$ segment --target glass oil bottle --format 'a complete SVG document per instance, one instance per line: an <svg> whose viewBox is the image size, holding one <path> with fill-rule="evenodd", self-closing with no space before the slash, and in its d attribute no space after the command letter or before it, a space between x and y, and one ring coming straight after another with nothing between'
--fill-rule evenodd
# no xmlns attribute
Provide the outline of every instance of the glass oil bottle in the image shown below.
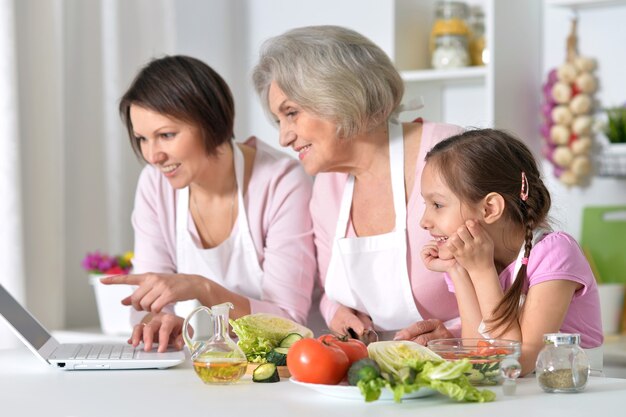
<svg viewBox="0 0 626 417"><path fill-rule="evenodd" d="M191 358L195 372L205 384L229 384L237 382L245 373L248 364L245 354L231 338L229 334L229 310L233 308L232 303L224 303L211 307L201 306L192 311L183 324L183 337L191 353ZM213 328L212 334L208 340L192 341L189 335L188 329L189 321L193 316L202 311L210 315Z"/></svg>

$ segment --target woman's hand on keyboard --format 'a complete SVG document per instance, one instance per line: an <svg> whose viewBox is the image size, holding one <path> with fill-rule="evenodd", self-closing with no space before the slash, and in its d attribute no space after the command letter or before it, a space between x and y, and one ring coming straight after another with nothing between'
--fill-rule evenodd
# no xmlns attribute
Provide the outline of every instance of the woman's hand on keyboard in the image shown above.
<svg viewBox="0 0 626 417"><path fill-rule="evenodd" d="M154 343L158 345L158 352L165 352L170 346L178 350L182 349L184 345L182 334L183 318L170 313L152 313L145 316L141 323L134 326L131 338L127 341L135 347L144 342L144 351L151 351Z"/></svg>

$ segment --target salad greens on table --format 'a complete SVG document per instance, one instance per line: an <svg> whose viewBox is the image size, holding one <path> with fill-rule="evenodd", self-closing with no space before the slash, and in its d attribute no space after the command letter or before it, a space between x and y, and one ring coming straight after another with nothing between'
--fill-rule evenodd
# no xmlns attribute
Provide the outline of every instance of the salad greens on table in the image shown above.
<svg viewBox="0 0 626 417"><path fill-rule="evenodd" d="M428 388L441 393L457 401L486 402L495 400L495 393L488 390L480 390L471 384L467 376L472 370L472 363L467 359L456 361L447 361L426 347L410 341L386 341L369 344L367 348L369 358L362 359L353 363L347 374L350 384L358 386L366 402L379 400L383 388L393 391L395 402L400 402L404 395L423 388ZM278 353L285 356L289 348L298 338L313 338L313 332L308 328L288 319L265 313L256 313L229 321L238 339L238 344L245 354L249 362L254 363L278 362L271 358ZM258 379L265 381L270 379L260 375Z"/></svg>
<svg viewBox="0 0 626 417"><path fill-rule="evenodd" d="M495 400L495 393L488 390L479 390L471 384L466 374L472 370L472 364L466 359L458 361L446 361L427 348L415 343L406 341L375 342L368 346L368 355L377 363L381 370L380 374L361 372L364 376L356 383L367 402L376 401L380 396L383 388L389 388L394 394L394 400L399 403L403 395L417 390L421 388L430 388L457 401L480 402L486 402Z"/></svg>
<svg viewBox="0 0 626 417"><path fill-rule="evenodd" d="M229 322L238 338L238 346L242 349L246 356L248 361L252 363L263 363L267 362L267 357L273 349L279 347L281 341L290 334L294 333L299 334L303 337L313 337L313 332L308 328L288 319L270 314L264 313L249 314Z"/></svg>

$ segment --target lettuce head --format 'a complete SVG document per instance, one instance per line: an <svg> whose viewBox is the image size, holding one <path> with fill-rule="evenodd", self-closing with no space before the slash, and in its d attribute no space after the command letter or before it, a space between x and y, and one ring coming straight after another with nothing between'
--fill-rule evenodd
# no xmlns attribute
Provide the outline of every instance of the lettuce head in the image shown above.
<svg viewBox="0 0 626 417"><path fill-rule="evenodd" d="M367 349L370 358L374 359L379 365L384 372L399 377L399 370L405 367L411 367L419 372L425 362L443 362L443 359L437 354L426 347L411 341L383 341L369 344Z"/></svg>
<svg viewBox="0 0 626 417"><path fill-rule="evenodd" d="M238 338L238 344L245 354L249 362L261 363L266 361L266 355L274 348L278 346L281 340L289 334L293 333L297 333L304 337L313 337L313 332L308 328L288 319L274 315L265 313L256 313L233 320L231 318L230 323L234 332Z"/></svg>

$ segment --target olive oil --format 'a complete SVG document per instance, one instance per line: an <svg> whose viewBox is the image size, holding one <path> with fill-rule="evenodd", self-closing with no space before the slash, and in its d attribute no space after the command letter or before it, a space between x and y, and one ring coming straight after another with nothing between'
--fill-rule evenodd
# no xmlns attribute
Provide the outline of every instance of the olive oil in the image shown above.
<svg viewBox="0 0 626 417"><path fill-rule="evenodd" d="M191 353L191 358L195 372L205 384L230 384L236 382L245 374L247 366L247 359L241 348L229 337L229 310L235 307L228 302L211 307L201 306L192 311L183 323L183 338ZM212 334L208 340L192 340L188 330L190 320L196 313L204 312L210 316L213 328Z"/></svg>
<svg viewBox="0 0 626 417"><path fill-rule="evenodd" d="M236 382L245 374L247 366L247 361L242 361L237 359L229 361L227 359L218 361L206 362L199 360L195 360L193 363L194 369L202 381L207 384L230 384Z"/></svg>

